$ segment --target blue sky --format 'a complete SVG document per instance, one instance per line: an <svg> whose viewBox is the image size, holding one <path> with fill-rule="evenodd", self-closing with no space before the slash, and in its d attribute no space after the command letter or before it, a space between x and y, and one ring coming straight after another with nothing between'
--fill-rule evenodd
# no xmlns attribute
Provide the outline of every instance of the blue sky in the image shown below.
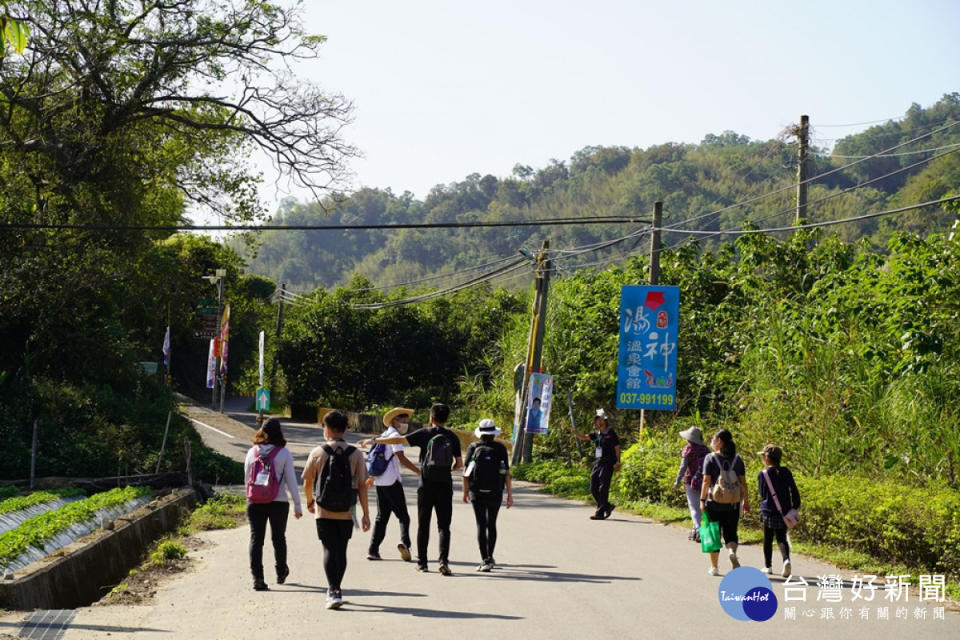
<svg viewBox="0 0 960 640"><path fill-rule="evenodd" d="M587 145L619 145L644 148L667 142L699 143L706 134L731 130L762 140L773 138L803 114L808 114L819 144L866 128L826 126L900 117L913 102L928 107L946 93L960 90L960 3L952 0L795 2L730 0L699 1L527 0L470 2L429 0L306 0L303 15L308 31L327 36L320 59L296 70L330 91L341 92L355 102L355 122L344 131L347 140L361 149L365 157L351 162L355 186L390 187L398 194L408 190L421 200L435 184L459 181L472 172L507 177L516 163L542 168L551 158L565 160ZM286 194L270 185L264 196L272 203Z"/></svg>

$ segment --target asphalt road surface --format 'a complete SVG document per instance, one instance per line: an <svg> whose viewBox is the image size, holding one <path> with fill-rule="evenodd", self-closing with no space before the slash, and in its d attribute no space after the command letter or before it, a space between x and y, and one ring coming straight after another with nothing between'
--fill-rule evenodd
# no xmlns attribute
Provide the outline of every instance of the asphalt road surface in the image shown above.
<svg viewBox="0 0 960 640"><path fill-rule="evenodd" d="M883 590L883 576L871 601L855 600L850 581L854 574L802 556L793 557L794 570L809 586L785 586L781 577L771 579L778 606L770 619L763 622L737 620L725 613L718 599L723 578L707 575L708 559L686 537L686 529L615 511L608 521L590 521L591 507L541 494L533 484L517 483L514 508L500 511L496 570L488 574L474 571L480 560L472 511L455 490L451 552L452 577L440 576L433 561L427 574L416 573L414 563L403 563L395 549L399 536L397 523L391 520L381 552L385 560L374 562L365 559L369 534L356 529L348 551L349 564L343 586L345 606L336 612L324 609L326 583L322 568L322 551L310 513L288 524L290 577L283 586L272 581L272 550L268 542L263 555L270 591L253 592L247 557L248 528L203 534L213 544L201 551L196 570L169 580L161 586L154 602L145 606L94 606L78 610L63 638L225 639L297 637L481 638L690 638L706 636L746 639L834 637L904 638L960 638L960 615L947 604L920 599L916 589L892 601ZM242 459L253 432L253 414L232 411L227 417L194 407L190 412L205 440L228 455ZM317 425L285 423L285 435L300 466L322 435ZM744 566L761 567L762 552L758 545L741 546L740 559ZM415 476L403 473L411 515L415 513ZM840 588L818 588L819 576L844 576ZM437 559L436 529L431 534L430 559ZM721 557L721 572L730 573L729 561ZM376 515L375 494L371 491L371 519Z"/></svg>

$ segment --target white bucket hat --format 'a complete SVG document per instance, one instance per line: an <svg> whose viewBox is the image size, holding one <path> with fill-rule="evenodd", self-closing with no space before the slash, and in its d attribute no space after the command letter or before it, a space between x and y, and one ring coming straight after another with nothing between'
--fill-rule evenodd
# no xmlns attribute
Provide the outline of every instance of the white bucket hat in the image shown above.
<svg viewBox="0 0 960 640"><path fill-rule="evenodd" d="M480 438L485 435L489 435L496 436L501 434L501 429L496 426L493 420L489 419L481 419L474 433L475 437Z"/></svg>

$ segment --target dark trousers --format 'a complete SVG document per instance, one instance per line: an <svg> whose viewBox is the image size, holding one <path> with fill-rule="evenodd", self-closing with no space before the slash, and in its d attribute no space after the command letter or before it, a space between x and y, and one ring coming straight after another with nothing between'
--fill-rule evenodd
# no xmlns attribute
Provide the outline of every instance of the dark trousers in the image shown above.
<svg viewBox="0 0 960 640"><path fill-rule="evenodd" d="M590 491L597 504L597 513L602 515L604 511L609 505L609 491L614 468L614 464L605 462L598 461L594 465L591 472L590 483Z"/></svg>
<svg viewBox="0 0 960 640"><path fill-rule="evenodd" d="M271 538L274 551L276 571L278 575L287 573L287 549L285 537L285 532L289 510L289 503L285 501L275 501L261 504L247 503L247 516L251 531L249 549L250 567L254 580L262 581L264 577L263 564L263 548L265 540L267 522L270 522Z"/></svg>
<svg viewBox="0 0 960 640"><path fill-rule="evenodd" d="M764 567L771 567L773 539L775 537L782 554L784 560L789 559L789 544L787 540L787 528L776 529L763 525L763 550L765 563Z"/></svg>
<svg viewBox="0 0 960 640"><path fill-rule="evenodd" d="M496 521L502 501L502 492L492 492L488 494L470 494L471 501L476 519L478 544L482 561L492 560L497 539Z"/></svg>
<svg viewBox="0 0 960 640"><path fill-rule="evenodd" d="M403 487L399 480L393 484L388 486L376 486L377 502L378 510L369 547L369 553L378 553L380 545L385 538L387 525L391 514L395 514L400 524L401 541L408 547L412 546L409 533L410 517L408 513Z"/></svg>
<svg viewBox="0 0 960 640"><path fill-rule="evenodd" d="M713 503L707 502L707 513L711 521L717 522L719 526L724 544L739 543L738 533L739 511L739 505L735 508L723 508L719 509L715 508Z"/></svg>
<svg viewBox="0 0 960 640"><path fill-rule="evenodd" d="M430 534L429 530L433 511L436 510L440 552L439 559L441 563L448 563L450 539L450 525L452 517L452 502L453 490L452 483L434 482L424 481L424 485L418 488L418 525L417 540L418 564L427 565L427 551Z"/></svg>
<svg viewBox="0 0 960 640"><path fill-rule="evenodd" d="M347 564L347 548L348 542L352 535L353 521L324 518L316 519L317 535L324 549L323 564L328 583L328 590L340 591Z"/></svg>

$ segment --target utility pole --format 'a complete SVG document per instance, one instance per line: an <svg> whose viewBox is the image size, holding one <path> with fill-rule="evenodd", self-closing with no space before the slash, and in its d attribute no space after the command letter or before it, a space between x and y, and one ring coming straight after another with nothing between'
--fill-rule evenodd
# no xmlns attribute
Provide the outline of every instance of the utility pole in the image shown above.
<svg viewBox="0 0 960 640"><path fill-rule="evenodd" d="M276 375L278 363L278 351L279 339L281 335L283 320L284 294L285 290L285 283L281 283L279 294L277 297L278 303L278 307L276 327L276 337L277 339L271 369L270 383L272 388L276 389Z"/></svg>
<svg viewBox="0 0 960 640"><path fill-rule="evenodd" d="M797 202L795 224L799 225L802 219L806 219L807 193L807 164L808 148L809 126L809 119L807 115L801 115L800 124L797 130L798 142L797 193Z"/></svg>
<svg viewBox="0 0 960 640"><path fill-rule="evenodd" d="M649 282L650 285L659 285L660 263L661 239L662 211L662 201L658 201L654 203L653 220L650 247ZM641 409L640 418L640 429L642 434L645 423L645 409Z"/></svg>
<svg viewBox="0 0 960 640"><path fill-rule="evenodd" d="M521 461L530 462L532 458L533 434L526 433L524 410L528 403L529 383L530 373L541 372L541 360L547 308L547 296L552 263L548 256L549 240L544 240L535 258L537 264L535 297L533 305L527 363L524 373L521 395L521 414L517 422L518 433L512 456L513 464L517 464ZM520 251L528 257L533 258L528 252Z"/></svg>
<svg viewBox="0 0 960 640"><path fill-rule="evenodd" d="M662 211L662 202L658 201L654 203L653 222L653 229L651 234L650 249L649 284L654 285L659 285L660 261L661 237Z"/></svg>

